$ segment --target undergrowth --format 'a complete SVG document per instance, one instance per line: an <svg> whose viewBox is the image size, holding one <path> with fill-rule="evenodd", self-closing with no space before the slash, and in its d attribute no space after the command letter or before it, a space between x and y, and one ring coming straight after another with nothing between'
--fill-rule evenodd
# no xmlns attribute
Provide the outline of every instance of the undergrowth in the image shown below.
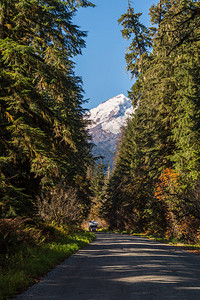
<svg viewBox="0 0 200 300"><path fill-rule="evenodd" d="M55 266L84 246L88 244L95 238L95 234L72 228L61 226L57 226L53 224L36 223L31 220L16 219L14 220L9 219L5 220L0 220L0 284L0 299L7 299L22 291L33 283L37 282L40 277L45 274Z"/></svg>

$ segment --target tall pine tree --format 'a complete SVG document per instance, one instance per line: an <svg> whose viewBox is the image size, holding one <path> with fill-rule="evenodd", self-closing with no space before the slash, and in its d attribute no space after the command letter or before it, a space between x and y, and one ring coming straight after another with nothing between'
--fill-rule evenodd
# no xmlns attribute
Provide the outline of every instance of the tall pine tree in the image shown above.
<svg viewBox="0 0 200 300"><path fill-rule="evenodd" d="M72 58L76 55L81 54L81 49L86 45L83 39L86 35L85 32L80 31L78 27L71 22L77 6L87 6L92 5L89 1L57 0L44 1L34 0L19 0L7 1L1 0L0 29L0 59L1 69L0 73L1 83L0 111L1 115L1 136L0 140L1 148L0 168L1 184L1 216L12 214L23 214L32 209L32 199L37 196L42 185L51 186L64 177L67 185L82 181L86 173L87 165L90 158L90 146L87 141L88 137L85 128L82 105L83 101L81 79L74 74L74 65Z"/></svg>
<svg viewBox="0 0 200 300"><path fill-rule="evenodd" d="M150 230L178 236L184 235L181 230L190 226L196 233L199 225L199 135L199 69L198 65L199 57L199 1L161 0L158 4L151 7L150 12L153 26L148 32L151 37L153 46L151 53L139 51L139 47L132 48L132 60L127 60L128 69L138 78L129 94L133 101L133 106L137 103L138 107L133 118L127 126L119 146L116 167L110 182L110 188L108 192L107 213L109 209L119 220L113 223L113 218L107 214L108 219L113 224L140 230ZM122 23L127 37L131 30L127 28L127 23ZM132 22L131 28L134 33L136 26ZM147 36L143 36L143 44L147 40ZM132 42L137 45L135 35ZM188 236L193 237L188 230Z"/></svg>

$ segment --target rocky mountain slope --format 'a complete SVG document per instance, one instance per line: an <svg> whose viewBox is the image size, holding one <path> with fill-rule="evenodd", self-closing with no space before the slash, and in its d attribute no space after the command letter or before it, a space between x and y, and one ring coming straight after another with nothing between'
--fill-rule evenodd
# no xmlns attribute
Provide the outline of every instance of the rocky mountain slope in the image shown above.
<svg viewBox="0 0 200 300"><path fill-rule="evenodd" d="M92 122L88 127L89 132L92 137L93 142L95 145L93 149L94 156L104 156L103 162L111 166L112 167L114 155L115 154L117 142L119 137L120 129L126 122L126 120L134 111L131 104L131 100L126 97L122 94L119 95L108 100L102 103L95 108L91 109L85 116Z"/></svg>

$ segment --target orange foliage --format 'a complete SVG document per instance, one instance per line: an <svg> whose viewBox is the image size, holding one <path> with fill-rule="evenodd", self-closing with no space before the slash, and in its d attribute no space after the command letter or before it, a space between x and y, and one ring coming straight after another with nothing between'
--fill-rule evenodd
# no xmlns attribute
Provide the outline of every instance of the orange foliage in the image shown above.
<svg viewBox="0 0 200 300"><path fill-rule="evenodd" d="M168 198L170 193L174 193L175 189L178 185L178 182L179 174L175 173L173 169L169 168L166 168L163 172L159 178L160 182L156 185L156 189L155 196L160 201Z"/></svg>
<svg viewBox="0 0 200 300"><path fill-rule="evenodd" d="M182 240L182 239L188 242L200 242L200 221L193 216L185 212L183 208L184 204L181 205L181 200L180 193L178 196L179 190L179 174L174 171L174 170L170 168L166 168L161 175L158 182L156 186L155 197L164 204L165 208L165 217L167 222L167 226L165 234L166 238L172 238L174 237Z"/></svg>

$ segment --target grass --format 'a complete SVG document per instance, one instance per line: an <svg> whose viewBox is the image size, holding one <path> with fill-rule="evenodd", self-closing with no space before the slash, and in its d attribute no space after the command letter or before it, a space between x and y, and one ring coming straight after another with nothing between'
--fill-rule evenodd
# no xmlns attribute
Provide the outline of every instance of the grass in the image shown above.
<svg viewBox="0 0 200 300"><path fill-rule="evenodd" d="M141 234L134 233L132 235L145 237L152 240L162 243L171 245L177 247L181 248L190 252L194 252L195 253L200 254L200 245L198 244L188 244L188 242L183 240L180 240L176 238L171 238L171 239L160 237L156 237L153 235L147 235L143 233L144 234L139 233Z"/></svg>
<svg viewBox="0 0 200 300"><path fill-rule="evenodd" d="M71 255L91 242L96 237L93 233L81 231L81 230L73 233L69 233L69 230L63 227L56 227L52 225L47 228L44 226L43 231L39 230L40 239L37 234L37 243L30 243L26 241L26 243L22 243L11 253L4 253L0 258L3 262L0 268L0 299L9 299L26 288L39 280L41 276L45 274L58 264ZM50 230L52 234L48 234Z"/></svg>
<svg viewBox="0 0 200 300"><path fill-rule="evenodd" d="M184 250L195 253L200 254L200 245L198 244L189 244L185 241L183 240L179 240L175 238L171 239L163 238L159 238L151 236L148 236L148 238L152 239L159 242L171 245L177 247L182 248Z"/></svg>

